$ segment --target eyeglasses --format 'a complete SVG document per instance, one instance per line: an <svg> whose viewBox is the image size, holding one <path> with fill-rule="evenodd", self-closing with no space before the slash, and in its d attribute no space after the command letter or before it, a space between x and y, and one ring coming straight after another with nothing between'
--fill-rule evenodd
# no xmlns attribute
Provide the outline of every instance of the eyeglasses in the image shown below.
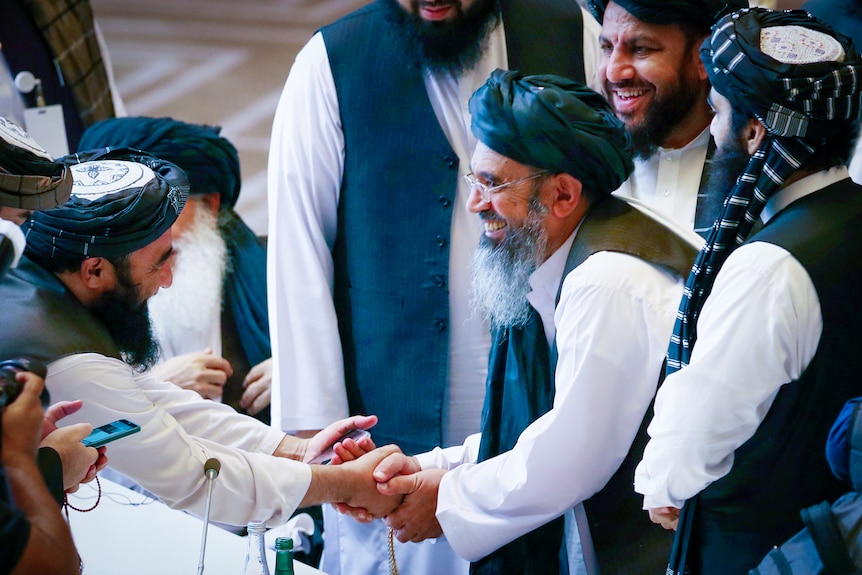
<svg viewBox="0 0 862 575"><path fill-rule="evenodd" d="M534 179L547 174L551 172L544 170L514 181L496 185L488 185L478 180L472 172L467 173L463 177L467 183L471 190L478 190L484 203L489 203L491 200L491 194L499 192L503 188Z"/></svg>

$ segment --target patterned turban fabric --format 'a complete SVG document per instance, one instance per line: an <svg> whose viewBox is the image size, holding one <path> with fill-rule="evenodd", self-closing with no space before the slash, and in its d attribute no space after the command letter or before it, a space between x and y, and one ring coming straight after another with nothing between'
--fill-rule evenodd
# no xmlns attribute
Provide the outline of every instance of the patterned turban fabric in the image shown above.
<svg viewBox="0 0 862 575"><path fill-rule="evenodd" d="M687 365L696 339L696 324L701 309L710 292L718 271L730 253L745 241L767 201L800 166L833 135L858 127L862 102L862 64L850 41L801 10L781 12L752 7L721 18L701 48L701 56L715 90L730 101L734 107L749 111L766 127L767 135L725 200L722 215L716 222L689 275L668 352L667 373L672 373Z"/></svg>
<svg viewBox="0 0 862 575"><path fill-rule="evenodd" d="M706 31L721 17L732 12L749 6L748 0L612 0L618 5L639 20L650 24L667 25L685 23L689 23L702 28ZM611 0L588 0L589 8L598 21L602 22L605 10Z"/></svg>
<svg viewBox="0 0 862 575"><path fill-rule="evenodd" d="M548 170L555 173L565 172L580 180L586 188L601 194L609 194L625 181L633 169L631 141L622 122L616 118L604 98L582 84L562 77L550 75L524 76L516 71L498 70L494 71L484 85L474 93L469 102L473 134L490 149L520 163Z"/></svg>
<svg viewBox="0 0 862 575"><path fill-rule="evenodd" d="M176 220L186 201L188 185L184 173L174 165L151 156L129 152L107 155L95 160L78 162L76 156L68 156L60 160L68 163L74 182L71 199L62 206L48 210L35 212L23 227L27 240L27 253L43 258L122 257L148 245L165 233Z"/></svg>
<svg viewBox="0 0 862 575"><path fill-rule="evenodd" d="M220 193L221 206L232 207L236 204L241 187L240 163L236 148L226 139L220 136L220 127L192 124L168 118L130 117L109 119L99 122L86 129L78 145L79 151L107 147L126 147L141 150L175 164L184 170L189 178L190 194Z"/></svg>
<svg viewBox="0 0 862 575"><path fill-rule="evenodd" d="M52 208L69 200L72 188L72 174L65 164L54 161L50 155L22 129L12 122L0 117L0 206L28 210L39 210Z"/></svg>

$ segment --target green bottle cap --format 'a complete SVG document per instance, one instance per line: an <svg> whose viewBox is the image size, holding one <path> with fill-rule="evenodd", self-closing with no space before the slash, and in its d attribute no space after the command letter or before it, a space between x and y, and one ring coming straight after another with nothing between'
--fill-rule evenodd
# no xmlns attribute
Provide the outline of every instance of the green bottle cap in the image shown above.
<svg viewBox="0 0 862 575"><path fill-rule="evenodd" d="M286 537L279 537L275 539L275 550L293 550L293 542L292 538Z"/></svg>

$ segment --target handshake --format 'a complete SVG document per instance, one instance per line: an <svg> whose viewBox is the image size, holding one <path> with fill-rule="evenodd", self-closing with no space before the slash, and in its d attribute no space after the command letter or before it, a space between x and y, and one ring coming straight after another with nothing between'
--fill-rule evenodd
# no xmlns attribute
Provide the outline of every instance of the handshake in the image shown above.
<svg viewBox="0 0 862 575"><path fill-rule="evenodd" d="M368 434L357 437L347 437L334 444L329 464L353 469L356 473L349 496L339 500L345 502L332 504L339 511L364 524L380 518L395 531L395 535L400 542L417 542L442 535L442 529L435 516L439 483L446 471L442 469L422 470L417 460L402 453L396 445L389 445L377 448Z"/></svg>

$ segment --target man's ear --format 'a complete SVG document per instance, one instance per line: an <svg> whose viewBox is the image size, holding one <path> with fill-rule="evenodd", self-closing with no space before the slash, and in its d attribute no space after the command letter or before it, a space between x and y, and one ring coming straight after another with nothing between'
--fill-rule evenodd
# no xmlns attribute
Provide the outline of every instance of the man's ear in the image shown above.
<svg viewBox="0 0 862 575"><path fill-rule="evenodd" d="M566 218L574 212L585 199L582 193L583 190L581 181L566 173L558 173L553 176L550 182L553 186L553 194L551 210L556 217L562 219Z"/></svg>
<svg viewBox="0 0 862 575"><path fill-rule="evenodd" d="M709 78L704 64L700 55L700 47L707 36L703 36L699 41L693 43L689 56L693 59L693 63L699 80L704 82L708 82Z"/></svg>
<svg viewBox="0 0 862 575"><path fill-rule="evenodd" d="M753 155L758 150L766 135L766 128L760 121L752 117L749 120L743 131L743 142L749 155Z"/></svg>
<svg viewBox="0 0 862 575"><path fill-rule="evenodd" d="M81 279L85 286L91 289L99 290L109 285L113 282L115 273L113 266L105 258L97 257L86 258L81 264L79 274Z"/></svg>

